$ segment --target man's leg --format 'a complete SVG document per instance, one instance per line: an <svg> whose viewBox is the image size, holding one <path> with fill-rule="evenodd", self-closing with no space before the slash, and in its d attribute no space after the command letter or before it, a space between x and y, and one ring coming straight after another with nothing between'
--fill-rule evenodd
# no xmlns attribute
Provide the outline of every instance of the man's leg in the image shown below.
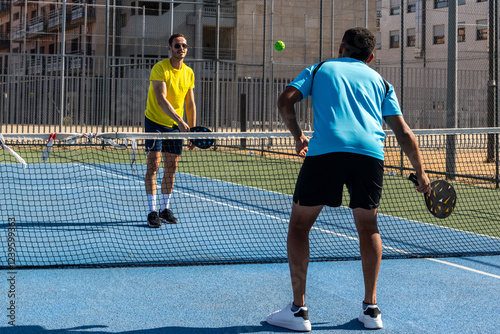
<svg viewBox="0 0 500 334"><path fill-rule="evenodd" d="M146 193L148 195L156 195L157 182L156 181L156 176L161 160L161 152L149 151L151 152L147 152L147 169L145 177L145 181Z"/></svg>
<svg viewBox="0 0 500 334"><path fill-rule="evenodd" d="M289 225L288 240L287 238L288 257L293 294L293 305L289 304L282 309L269 315L266 320L269 324L297 331L311 331L311 324L308 314L308 310L305 306L305 291L306 287L307 271L309 260L309 234L310 230L321 210L322 206L307 207L293 203L292 212Z"/></svg>
<svg viewBox="0 0 500 334"><path fill-rule="evenodd" d="M289 227L287 243L288 257L293 294L293 303L297 306L305 306L305 296L307 272L309 261L309 232L320 212L323 206L301 206L297 203L293 203Z"/></svg>
<svg viewBox="0 0 500 334"><path fill-rule="evenodd" d="M163 153L164 167L164 175L162 180L161 191L162 194L172 194L175 178L175 172L176 172L180 155L165 152Z"/></svg>
<svg viewBox="0 0 500 334"><path fill-rule="evenodd" d="M148 203L149 207L148 222L148 226L155 228L162 226L161 220L157 214L156 205L156 200L157 186L156 175L159 168L160 163L161 159L161 152L151 151L147 153L147 169L145 177L145 185Z"/></svg>
<svg viewBox="0 0 500 334"><path fill-rule="evenodd" d="M377 209L369 210L358 208L352 210L359 238L360 250L364 280L365 292L364 302L368 304L377 304L376 296L377 282L382 256L382 243L377 224Z"/></svg>
<svg viewBox="0 0 500 334"><path fill-rule="evenodd" d="M161 206L160 217L165 221L170 224L175 224L178 222L169 208L170 197L173 191L174 184L175 180L175 173L177 169L178 163L180 156L179 154L174 154L165 152L163 153L164 167L164 175L162 180L161 193L162 198L161 201Z"/></svg>

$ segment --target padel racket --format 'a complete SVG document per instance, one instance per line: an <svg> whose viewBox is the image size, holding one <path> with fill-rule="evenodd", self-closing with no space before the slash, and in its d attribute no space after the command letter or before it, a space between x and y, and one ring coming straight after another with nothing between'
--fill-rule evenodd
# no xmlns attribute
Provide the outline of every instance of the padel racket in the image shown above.
<svg viewBox="0 0 500 334"><path fill-rule="evenodd" d="M57 133L51 133L48 140L47 144L42 154L41 160L45 163L46 163L57 135Z"/></svg>
<svg viewBox="0 0 500 334"><path fill-rule="evenodd" d="M454 210L456 203L457 198L456 193L452 185L446 181L442 180L438 180L431 182L431 195L424 194L426 205L430 213L436 217L442 219L447 218ZM418 186L417 178L415 174L411 173L408 179Z"/></svg>
<svg viewBox="0 0 500 334"><path fill-rule="evenodd" d="M214 144L215 140L213 139L208 139L205 138L201 139L191 139L190 142L192 143L197 147L201 149L207 149L209 148ZM211 132L211 130L205 127L200 126L196 126L191 128L190 129L191 132L207 132L205 133Z"/></svg>

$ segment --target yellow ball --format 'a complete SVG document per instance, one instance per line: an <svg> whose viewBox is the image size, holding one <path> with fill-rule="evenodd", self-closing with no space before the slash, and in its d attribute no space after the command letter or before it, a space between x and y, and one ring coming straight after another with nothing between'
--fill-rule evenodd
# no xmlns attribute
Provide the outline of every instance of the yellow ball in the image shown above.
<svg viewBox="0 0 500 334"><path fill-rule="evenodd" d="M285 49L285 43L282 41L280 40L276 42L274 46L277 51L283 51L281 50Z"/></svg>

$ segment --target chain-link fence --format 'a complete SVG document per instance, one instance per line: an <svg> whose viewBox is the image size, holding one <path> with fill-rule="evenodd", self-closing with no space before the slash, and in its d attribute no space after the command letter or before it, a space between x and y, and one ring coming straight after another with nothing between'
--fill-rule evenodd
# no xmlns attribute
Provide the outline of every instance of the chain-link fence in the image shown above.
<svg viewBox="0 0 500 334"><path fill-rule="evenodd" d="M3 132L55 132L142 131L150 71L154 63L168 56L167 42L170 34L180 32L186 36L189 46L186 62L195 71L196 83L195 93L199 123L219 131L264 131L284 130L276 109L276 99L286 85L304 68L325 59L335 58L344 30L354 26L366 26L377 35L376 59L370 64L395 86L407 121L414 128L481 127L498 126L498 26L497 0L458 0L457 7L445 0L313 1L283 1L277 0L219 1L148 1L108 0L40 1L14 0L0 2L0 122ZM297 107L303 129L312 130L312 108L308 98ZM274 51L273 44L278 40L285 41L284 51Z"/></svg>

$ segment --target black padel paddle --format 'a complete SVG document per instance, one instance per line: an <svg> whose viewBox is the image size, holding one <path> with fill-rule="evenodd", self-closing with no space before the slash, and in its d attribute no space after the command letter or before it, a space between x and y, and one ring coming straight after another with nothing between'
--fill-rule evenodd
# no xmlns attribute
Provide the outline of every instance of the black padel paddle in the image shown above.
<svg viewBox="0 0 500 334"><path fill-rule="evenodd" d="M431 195L424 194L426 205L430 213L436 217L442 219L447 218L454 210L456 203L457 196L455 191L452 185L446 181L442 180L438 180L431 182ZM408 179L418 186L417 178L415 174L411 173Z"/></svg>
<svg viewBox="0 0 500 334"><path fill-rule="evenodd" d="M201 149L207 149L209 148L214 144L215 140L213 139L201 138L203 139L191 139L190 141L197 147ZM190 129L191 132L211 132L211 130L205 127L200 126L196 126L191 128Z"/></svg>

